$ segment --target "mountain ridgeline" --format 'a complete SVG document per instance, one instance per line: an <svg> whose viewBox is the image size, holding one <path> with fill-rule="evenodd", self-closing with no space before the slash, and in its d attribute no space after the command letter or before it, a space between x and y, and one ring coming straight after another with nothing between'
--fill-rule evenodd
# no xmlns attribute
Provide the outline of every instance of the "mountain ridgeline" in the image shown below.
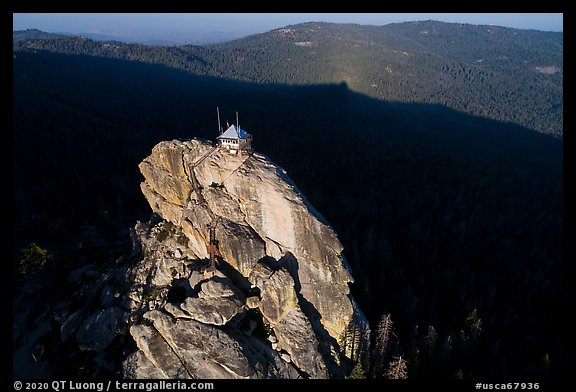
<svg viewBox="0 0 576 392"><path fill-rule="evenodd" d="M193 73L249 82L302 85L344 82L353 90L375 98L399 102L439 104L470 114L519 124L541 132L561 136L563 131L562 113L563 37L561 33L521 30L492 26L478 26L427 21L392 24L378 27L347 24L309 23L292 26L217 45L168 47L93 41L82 37L65 37L57 40L44 38L35 31L30 32L30 40L25 40L21 32L15 33L15 48L45 49L62 53L93 55L161 64Z"/></svg>
<svg viewBox="0 0 576 392"><path fill-rule="evenodd" d="M12 169L15 207L13 253L14 289L29 288L14 309L25 310L30 329L18 333L29 338L36 357L65 359L55 376L116 376L119 369L78 367L76 363L107 363L100 358L59 343L59 332L34 331L50 315L89 307L101 293L82 293L59 278L89 264L93 274L130 257L132 247L126 231L138 220L149 221L151 210L139 188L142 178L137 167L160 141L198 137L213 140L217 135L216 106L220 107L223 122L233 120L238 109L241 127L254 135L254 148L284 168L310 202L332 225L356 280L349 290L369 321L373 336L364 375L383 378L400 357L407 361L408 378L491 378L545 379L565 373L567 355L559 328L564 324L563 238L562 47L562 34L500 28L424 22L374 27L349 25L305 24L210 47L157 47L95 42L83 38L23 39L14 43Z"/></svg>

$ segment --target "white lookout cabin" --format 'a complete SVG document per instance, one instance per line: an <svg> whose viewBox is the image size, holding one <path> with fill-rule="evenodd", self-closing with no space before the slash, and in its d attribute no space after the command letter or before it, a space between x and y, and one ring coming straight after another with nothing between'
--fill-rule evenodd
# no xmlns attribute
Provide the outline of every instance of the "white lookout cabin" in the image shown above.
<svg viewBox="0 0 576 392"><path fill-rule="evenodd" d="M227 150L231 154L241 154L242 152L246 152L251 151L252 135L248 133L242 129L238 126L233 124L227 130L217 137L218 142L218 146L222 148Z"/></svg>

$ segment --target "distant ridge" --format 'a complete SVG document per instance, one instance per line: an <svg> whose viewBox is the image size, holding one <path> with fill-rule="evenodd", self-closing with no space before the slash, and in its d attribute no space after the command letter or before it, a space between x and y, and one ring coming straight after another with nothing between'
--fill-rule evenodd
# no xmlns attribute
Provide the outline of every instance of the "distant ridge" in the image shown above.
<svg viewBox="0 0 576 392"><path fill-rule="evenodd" d="M51 39L64 38L67 36L65 35L45 32L37 29L29 29L25 30L13 31L13 42L18 42L26 40L43 39Z"/></svg>
<svg viewBox="0 0 576 392"><path fill-rule="evenodd" d="M137 34L133 35L128 35L109 33L83 32L75 33L66 32L50 33L35 29L13 31L13 42L18 42L23 40L44 39L52 39L70 37L81 37L96 41L117 42L128 44L136 44L160 46L197 45L205 45L221 43L233 40L245 36L233 33L219 31L199 32L180 32L162 33L155 35L141 35Z"/></svg>

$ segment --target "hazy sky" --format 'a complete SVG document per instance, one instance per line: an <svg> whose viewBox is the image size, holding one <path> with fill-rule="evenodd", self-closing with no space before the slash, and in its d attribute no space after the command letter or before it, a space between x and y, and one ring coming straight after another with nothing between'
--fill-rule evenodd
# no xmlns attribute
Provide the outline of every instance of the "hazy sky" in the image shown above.
<svg viewBox="0 0 576 392"><path fill-rule="evenodd" d="M563 31L563 14L496 14L482 13L472 14L454 13L450 14L442 13L402 13L380 14L340 13L287 13L281 14L259 13L231 14L227 13L215 14L181 14L167 13L145 14L118 13L110 14L48 13L19 13L13 15L13 30L20 30L34 28L49 32L96 33L119 35L145 35L164 34L176 32L202 33L217 32L231 33L235 35L244 35L268 31L272 29L302 22L315 21L383 25L395 22L422 20L435 20L461 23L498 25L517 28L551 31Z"/></svg>

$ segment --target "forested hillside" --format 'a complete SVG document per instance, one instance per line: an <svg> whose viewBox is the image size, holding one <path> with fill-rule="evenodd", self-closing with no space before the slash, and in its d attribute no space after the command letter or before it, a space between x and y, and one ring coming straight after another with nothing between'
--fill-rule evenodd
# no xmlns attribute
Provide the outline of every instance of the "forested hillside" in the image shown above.
<svg viewBox="0 0 576 392"><path fill-rule="evenodd" d="M48 39L65 38L66 36L64 35L44 32L40 30L36 29L27 29L29 30L15 31L13 33L13 41L14 43L22 41L26 41L38 39Z"/></svg>
<svg viewBox="0 0 576 392"><path fill-rule="evenodd" d="M164 65L198 74L250 82L302 85L345 82L351 90L376 98L395 102L440 104L465 113L518 124L545 133L561 137L563 133L563 38L562 33L521 30L492 26L463 25L428 21L393 24L380 27L321 23L300 24L226 43L203 47L193 46L171 47L131 45L114 42L97 42L79 37L19 40L15 44L15 48L35 48L70 54L83 54L133 60Z"/></svg>
<svg viewBox="0 0 576 392"><path fill-rule="evenodd" d="M376 344L368 376L383 377L383 367L399 355L407 360L409 378L469 378L494 377L533 381L560 374L566 369L562 338L558 331L564 323L562 249L562 140L513 124L472 116L442 105L379 100L353 91L354 79L347 79L349 84L293 85L265 82L274 80L263 72L284 72L274 58L271 50L260 49L261 63L253 62L251 51L233 47L285 33L279 31L220 48L159 48L108 43L102 44L79 38L30 42L25 44L79 55L18 48L14 51L13 176L15 214L13 252L15 268L34 242L51 253L43 269L65 264L72 268L119 257L102 251L138 219L147 219L150 213L138 186L142 179L136 166L158 141L176 138L204 137L214 139L217 132L215 109L218 104L224 120L233 120L238 109L242 127L255 135L254 148L283 166L313 204L336 229L356 280L352 290L377 333L380 320L389 316L395 325L387 347ZM262 73L258 83L234 81L231 76L201 76L159 65L92 56L96 54L154 62L214 74L229 60L229 71ZM286 44L286 57L319 47ZM296 74L321 78L312 65ZM533 74L535 78L557 78L562 74ZM419 42L412 40L412 47L403 49L415 55ZM440 55L420 55L434 63ZM461 94L461 89L453 86L446 94ZM98 233L100 247L94 248L94 233ZM222 62L210 62L219 55ZM398 35L396 40L411 41Z"/></svg>

